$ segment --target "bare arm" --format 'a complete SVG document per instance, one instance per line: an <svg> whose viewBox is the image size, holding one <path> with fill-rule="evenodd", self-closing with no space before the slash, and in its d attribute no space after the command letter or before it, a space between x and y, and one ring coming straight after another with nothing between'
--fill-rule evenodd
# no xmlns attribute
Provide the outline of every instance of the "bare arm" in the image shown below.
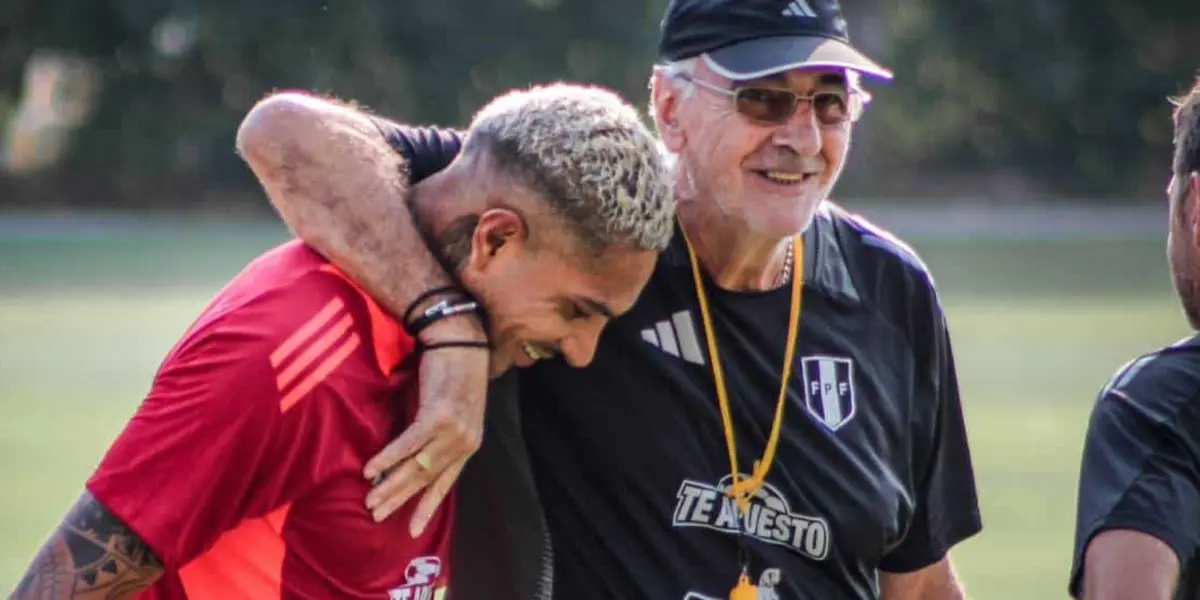
<svg viewBox="0 0 1200 600"><path fill-rule="evenodd" d="M937 563L910 573L889 573L885 572L881 574L881 600L966 600L967 596L959 580L948 556Z"/></svg>
<svg viewBox="0 0 1200 600"><path fill-rule="evenodd" d="M45 543L12 593L9 600L122 600L134 597L154 583L162 574L163 568L151 550L89 493L85 492L70 510L56 530Z"/></svg>
<svg viewBox="0 0 1200 600"><path fill-rule="evenodd" d="M1091 541L1086 552L1082 591L1083 600L1169 600L1173 598L1180 574L1179 560L1172 548L1157 538L1141 532L1130 530L1110 530L1099 534Z"/></svg>
<svg viewBox="0 0 1200 600"><path fill-rule="evenodd" d="M453 283L426 245L404 201L408 188L406 165L369 116L348 106L298 93L281 93L259 102L246 116L237 134L237 148L257 177L280 216L297 235L349 275L392 315L402 318L413 299L431 289ZM362 476L377 483L365 503L376 519L382 521L424 489L425 493L413 514L410 528L414 536L419 535L481 442L490 354L477 348L446 348L421 356L419 378L420 408L412 425L367 464ZM469 314L438 321L420 333L423 342L487 339L480 320ZM434 297L421 304L426 307L442 299ZM416 458L426 458L424 467Z"/></svg>
<svg viewBox="0 0 1200 600"><path fill-rule="evenodd" d="M393 315L401 316L415 297L432 288L450 285L452 280L431 253L411 217L405 199L408 189L404 159L391 147L368 115L345 105L299 93L279 93L260 101L246 116L237 133L237 148L264 188L273 206L291 230L345 271ZM448 330L482 340L482 330L474 319L447 319Z"/></svg>

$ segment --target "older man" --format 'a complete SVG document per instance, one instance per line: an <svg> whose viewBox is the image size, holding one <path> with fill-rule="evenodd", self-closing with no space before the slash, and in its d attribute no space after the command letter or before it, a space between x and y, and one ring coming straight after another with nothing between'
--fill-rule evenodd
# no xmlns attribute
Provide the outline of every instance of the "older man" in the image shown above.
<svg viewBox="0 0 1200 600"><path fill-rule="evenodd" d="M1191 600L1200 597L1200 352L1200 336L1192 335L1176 344L1130 362L1101 390L1089 422L1079 483L1075 546L1069 589L1073 597L1088 600ZM1200 332L1200 81L1176 103L1173 174L1168 190L1169 206L1168 258L1176 289L1191 329Z"/></svg>
<svg viewBox="0 0 1200 600"><path fill-rule="evenodd" d="M364 462L410 424L417 409L419 356L469 346L468 351L490 356L491 376L532 362L528 355L553 348L575 367L590 363L601 328L632 306L672 233L673 202L649 133L633 108L611 92L578 86L555 85L505 94L477 114L462 150L450 165L413 188L409 201L431 247L488 315L490 345L473 339L423 341L415 336L433 323L476 308L473 300L445 291L435 307L398 321L389 317L347 276L302 242L292 240L258 258L217 295L164 361L144 402L87 482L87 489L43 547L13 594L15 599L126 598L176 599L375 598L430 600L443 598L452 581L449 559L454 503L443 504L415 534L404 519L377 523L361 504L371 484L361 477ZM370 118L303 94L280 94L253 108L238 133L239 148L271 194L281 192L280 161L294 159L299 151L279 135L314 117L334 123L327 143L377 134Z"/></svg>
<svg viewBox="0 0 1200 600"><path fill-rule="evenodd" d="M529 355L539 362L518 374L519 406L494 397L488 441L463 480L464 486L493 490L486 505L459 505L463 538L456 568L470 569L480 589L460 589L460 598L618 598L953 599L965 596L948 556L953 546L982 528L949 336L931 276L912 250L888 233L826 200L846 160L853 126L867 102L862 77L888 78L891 74L850 45L838 3L827 0L673 0L662 23L659 64L652 77L652 113L664 148L674 163L679 230L635 308L605 331L592 366L578 371L541 352ZM381 207L361 197L320 204L281 196L281 213L324 217L287 221L316 247L337 249L335 261L358 270L372 290L386 290L386 274L366 268L403 249L399 241L356 233ZM433 157L454 139L451 131L394 135L392 144L408 157ZM388 478L367 500L385 512L417 490ZM404 455L386 450L369 467L374 473ZM403 481L412 481L410 468L400 467Z"/></svg>

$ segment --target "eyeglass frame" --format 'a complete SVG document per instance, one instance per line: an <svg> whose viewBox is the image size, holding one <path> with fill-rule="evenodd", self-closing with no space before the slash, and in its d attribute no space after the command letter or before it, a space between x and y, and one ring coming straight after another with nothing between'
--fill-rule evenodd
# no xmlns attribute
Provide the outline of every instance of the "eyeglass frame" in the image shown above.
<svg viewBox="0 0 1200 600"><path fill-rule="evenodd" d="M784 124L794 116L802 103L807 103L812 111L815 98L819 95L833 92L818 92L803 94L788 89L748 85L735 85L730 88L725 88L713 83L696 78L694 74L686 71L672 69L667 71L668 76L677 78L700 87L726 96L732 99L736 113L753 122L775 126ZM754 118L737 109L737 97L742 90L763 90L791 94L795 99L792 110L785 119L778 121L770 121ZM834 123L825 123L818 120L818 124L824 127L838 127L857 122L861 117L872 97L868 92L850 85L846 87L847 119ZM856 97L860 98L856 109L852 101Z"/></svg>

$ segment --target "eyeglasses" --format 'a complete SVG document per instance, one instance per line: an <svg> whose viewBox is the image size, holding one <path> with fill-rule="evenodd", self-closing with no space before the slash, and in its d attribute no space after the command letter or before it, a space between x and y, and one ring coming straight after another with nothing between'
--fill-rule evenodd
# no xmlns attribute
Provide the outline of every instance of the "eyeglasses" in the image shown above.
<svg viewBox="0 0 1200 600"><path fill-rule="evenodd" d="M824 90L805 95L787 89L747 86L729 89L696 79L689 73L681 72L674 75L698 86L733 98L736 111L751 120L773 125L783 124L790 120L802 102L810 103L818 122L827 126L838 126L850 121L856 121L862 113L863 99L862 94L856 90Z"/></svg>

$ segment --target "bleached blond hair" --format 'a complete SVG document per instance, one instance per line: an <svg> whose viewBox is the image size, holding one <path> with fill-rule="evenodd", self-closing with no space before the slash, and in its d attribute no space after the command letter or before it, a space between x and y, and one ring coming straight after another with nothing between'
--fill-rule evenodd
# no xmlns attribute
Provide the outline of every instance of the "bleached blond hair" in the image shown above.
<svg viewBox="0 0 1200 600"><path fill-rule="evenodd" d="M636 109L614 93L604 88L559 82L507 92L487 104L474 115L463 149L464 155L483 150L498 172L509 175L541 196L554 214L562 218L581 242L596 253L612 245L657 251L665 250L673 233L674 199L653 135L640 119Z"/></svg>

